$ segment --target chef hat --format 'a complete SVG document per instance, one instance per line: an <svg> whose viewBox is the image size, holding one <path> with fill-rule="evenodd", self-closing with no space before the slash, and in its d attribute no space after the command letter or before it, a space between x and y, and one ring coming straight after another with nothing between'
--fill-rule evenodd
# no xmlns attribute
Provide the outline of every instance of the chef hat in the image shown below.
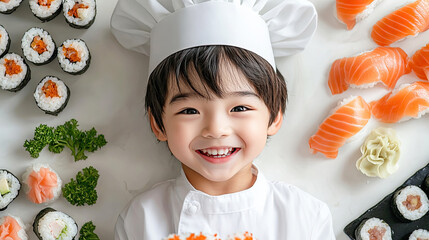
<svg viewBox="0 0 429 240"><path fill-rule="evenodd" d="M188 48L209 45L225 45L239 47L254 52L269 62L275 70L274 57L288 56L303 49L314 33L317 23L317 15L314 7L311 3L304 0L281 0L276 2L265 0L119 0L111 19L111 25L112 31L117 40L126 48L142 53L149 56L149 74L153 71L159 63L172 54Z"/></svg>

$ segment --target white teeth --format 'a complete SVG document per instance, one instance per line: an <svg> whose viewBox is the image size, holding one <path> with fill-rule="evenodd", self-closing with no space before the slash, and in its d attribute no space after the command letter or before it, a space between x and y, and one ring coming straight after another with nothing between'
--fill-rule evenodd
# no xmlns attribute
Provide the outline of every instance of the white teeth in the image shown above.
<svg viewBox="0 0 429 240"><path fill-rule="evenodd" d="M226 148L224 149L201 149L200 151L204 154L211 157L225 157L231 154L233 150L233 148Z"/></svg>

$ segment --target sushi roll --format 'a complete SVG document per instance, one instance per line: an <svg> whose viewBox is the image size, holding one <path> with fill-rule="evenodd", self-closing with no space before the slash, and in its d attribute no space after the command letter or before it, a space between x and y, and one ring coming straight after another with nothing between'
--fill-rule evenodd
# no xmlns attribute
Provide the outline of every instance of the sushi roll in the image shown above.
<svg viewBox="0 0 429 240"><path fill-rule="evenodd" d="M1 211L5 210L10 203L17 197L21 188L21 184L18 178L8 171L3 169L0 169L0 211Z"/></svg>
<svg viewBox="0 0 429 240"><path fill-rule="evenodd" d="M5 14L10 14L16 10L20 5L22 2L22 0L0 0L0 13Z"/></svg>
<svg viewBox="0 0 429 240"><path fill-rule="evenodd" d="M64 0L63 5L63 12L67 23L72 27L80 29L82 28L87 29L92 25L95 20L96 14L96 0Z"/></svg>
<svg viewBox="0 0 429 240"><path fill-rule="evenodd" d="M60 12L61 14L62 6L62 0L29 0L29 5L31 10L34 15L35 16L43 22L49 21L55 18Z"/></svg>
<svg viewBox="0 0 429 240"><path fill-rule="evenodd" d="M11 42L9 35L5 28L1 25L0 26L0 58L4 56L9 50Z"/></svg>
<svg viewBox="0 0 429 240"><path fill-rule="evenodd" d="M54 41L48 32L41 28L34 27L26 31L21 41L21 46L23 53L24 57L29 61L36 65L41 65L46 64L52 61L56 57L57 51L56 45Z"/></svg>
<svg viewBox="0 0 429 240"><path fill-rule="evenodd" d="M50 203L56 200L60 196L61 192L62 181L58 175L49 165L45 164L35 164L27 169L22 178L23 180L25 192L27 196L30 201L37 204L44 203Z"/></svg>
<svg viewBox="0 0 429 240"><path fill-rule="evenodd" d="M0 59L0 87L5 90L11 91L12 92L16 92L22 89L29 81L31 77L31 72L29 67L23 58L17 54L13 53L8 53Z"/></svg>
<svg viewBox="0 0 429 240"><path fill-rule="evenodd" d="M424 216L428 212L429 208L429 201L427 195L417 186L411 185L403 188L394 193L392 208L393 206L393 211L398 218L403 221L412 221L417 220Z"/></svg>
<svg viewBox="0 0 429 240"><path fill-rule="evenodd" d="M355 234L356 240L370 240L374 239L383 240L391 240L392 238L392 231L390 227L386 222L381 219L373 217L374 218L367 219L361 222L361 223L357 228L355 232Z"/></svg>
<svg viewBox="0 0 429 240"><path fill-rule="evenodd" d="M58 60L62 69L66 72L75 75L81 74L85 72L88 68L90 64L91 58L90 52L86 44L83 40L79 39L70 39L63 42L62 45L58 49Z"/></svg>
<svg viewBox="0 0 429 240"><path fill-rule="evenodd" d="M78 232L78 227L76 223L73 218L62 212L56 210L52 208L45 208L39 212L35 218L33 225L33 230L37 237L41 240L53 240L57 239L66 240L70 240L74 239Z"/></svg>
<svg viewBox="0 0 429 240"><path fill-rule="evenodd" d="M409 237L409 240L420 240L429 239L429 231L424 229L418 229L414 231L413 231Z"/></svg>
<svg viewBox="0 0 429 240"><path fill-rule="evenodd" d="M0 217L0 237L1 239L14 240L14 239L27 240L28 236L26 232L26 227L24 223L20 218L10 215L5 215L7 216Z"/></svg>
<svg viewBox="0 0 429 240"><path fill-rule="evenodd" d="M35 91L34 96L37 106L47 114L55 115L55 116L59 114L66 106L68 102L70 95L70 91L67 85L64 84L61 80L54 76L46 76L41 80L37 86Z"/></svg>

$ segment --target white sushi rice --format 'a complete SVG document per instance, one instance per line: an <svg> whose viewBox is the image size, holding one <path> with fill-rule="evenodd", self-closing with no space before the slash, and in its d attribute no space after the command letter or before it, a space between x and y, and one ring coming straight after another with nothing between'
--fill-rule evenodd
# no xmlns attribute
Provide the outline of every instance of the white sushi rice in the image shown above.
<svg viewBox="0 0 429 240"><path fill-rule="evenodd" d="M78 72L84 68L86 66L89 59L89 51L85 43L85 42L80 39L71 39L64 41L62 45L58 48L58 59L61 66L64 71L69 72ZM79 54L79 56L81 60L78 62L72 62L68 59L65 56L63 49L63 46L67 48L71 47L77 50Z"/></svg>
<svg viewBox="0 0 429 240"><path fill-rule="evenodd" d="M376 6L380 4L383 0L375 0L370 4L368 5L364 11L357 15L356 16L356 21L357 23L368 17L374 10Z"/></svg>
<svg viewBox="0 0 429 240"><path fill-rule="evenodd" d="M0 179L1 179L5 178L7 181L9 186L10 192L2 196L0 193L0 209L4 208L14 200L18 195L21 185L18 179L10 173L6 171L2 170L0 170Z"/></svg>
<svg viewBox="0 0 429 240"><path fill-rule="evenodd" d="M61 220L65 225L65 233L61 235L58 239L65 240L72 240L77 234L78 229L76 224L74 220L69 216L66 214L62 212L56 211L53 211L46 213L43 217L39 219L38 231L40 235L43 240L56 240L52 234L51 231L50 224L55 221L57 220Z"/></svg>
<svg viewBox="0 0 429 240"><path fill-rule="evenodd" d="M28 194L30 190L30 188L28 180L30 175L33 171L38 172L39 172L41 168L47 168L52 172L56 174L57 178L57 185L58 186L53 189L52 190L54 197L47 201L43 203L48 204L56 200L61 194L62 181L59 176L57 172L56 172L47 164L37 163L27 168L25 173L23 174L22 179L24 186L25 193Z"/></svg>
<svg viewBox="0 0 429 240"><path fill-rule="evenodd" d="M409 240L420 240L418 239L422 240L429 239L429 231L424 229L418 229L414 231L413 231L409 238Z"/></svg>
<svg viewBox="0 0 429 240"><path fill-rule="evenodd" d="M16 220L19 225L21 228L18 232L17 234L20 239L23 240L28 240L28 236L26 232L26 228L27 228L23 221L19 218L9 214L0 218L0 225L2 225L8 216L11 217Z"/></svg>
<svg viewBox="0 0 429 240"><path fill-rule="evenodd" d="M23 51L24 56L30 61L36 63L43 63L47 61L51 58L54 53L55 49L55 44L52 38L48 32L41 28L34 27L34 28L29 29L24 35L21 41L21 47ZM47 50L41 54L40 54L30 46L36 36L39 36L47 46L46 45Z"/></svg>
<svg viewBox="0 0 429 240"><path fill-rule="evenodd" d="M0 1L0 12L5 12L10 10L14 8L19 6L21 4L22 0L11 0L7 3Z"/></svg>
<svg viewBox="0 0 429 240"><path fill-rule="evenodd" d="M42 109L47 111L54 112L60 108L65 102L67 98L67 87L62 81L55 77L51 76L47 76L39 83L35 91L34 96L35 99L38 106ZM50 80L56 84L59 97L54 97L46 96L42 90L43 87L45 83Z"/></svg>
<svg viewBox="0 0 429 240"><path fill-rule="evenodd" d="M392 239L392 235L390 226L387 223L380 219L375 217L367 220L365 222L357 234L360 236L356 236L357 239L368 240L372 239L371 237L370 230L376 227L382 229L384 228L386 230L383 236L382 240L390 240Z"/></svg>
<svg viewBox="0 0 429 240"><path fill-rule="evenodd" d="M38 0L29 0L29 3L31 11L37 16L41 18L46 18L51 16L60 8L62 1L63 0L54 0L52 1L50 6L43 6L38 4Z"/></svg>
<svg viewBox="0 0 429 240"><path fill-rule="evenodd" d="M4 56L4 57L0 59L0 87L3 89L7 90L16 88L24 79L26 75L27 71L27 67L22 57L14 53L9 53ZM22 70L20 73L12 75L6 75L5 59L12 60L14 60L17 64L21 66Z"/></svg>
<svg viewBox="0 0 429 240"><path fill-rule="evenodd" d="M427 196L423 191L423 190L416 186L410 185L400 190L399 194L396 196L395 203L396 206L401 215L405 218L412 221L419 219L425 215L428 212L429 208L429 201ZM410 210L402 203L407 201L407 197L410 195L416 196L420 196L420 198L421 205L418 209L412 210Z"/></svg>
<svg viewBox="0 0 429 240"><path fill-rule="evenodd" d="M0 55L5 51L9 40L9 36L5 28L0 25Z"/></svg>
<svg viewBox="0 0 429 240"><path fill-rule="evenodd" d="M88 25L91 20L95 18L96 10L96 5L95 0L64 0L63 5L63 11L64 15L68 22L72 23L76 25L83 26ZM68 12L72 9L75 4L83 4L89 8L82 8L78 10L79 18L75 18L74 16L69 16Z"/></svg>

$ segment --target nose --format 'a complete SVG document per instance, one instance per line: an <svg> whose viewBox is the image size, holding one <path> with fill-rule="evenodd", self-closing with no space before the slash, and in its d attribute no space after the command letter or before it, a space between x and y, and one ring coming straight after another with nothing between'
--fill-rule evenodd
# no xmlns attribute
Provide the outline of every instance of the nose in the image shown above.
<svg viewBox="0 0 429 240"><path fill-rule="evenodd" d="M232 132L231 124L227 117L222 114L215 114L205 117L204 119L204 126L202 129L202 136L206 138L222 138L227 136L231 134Z"/></svg>

